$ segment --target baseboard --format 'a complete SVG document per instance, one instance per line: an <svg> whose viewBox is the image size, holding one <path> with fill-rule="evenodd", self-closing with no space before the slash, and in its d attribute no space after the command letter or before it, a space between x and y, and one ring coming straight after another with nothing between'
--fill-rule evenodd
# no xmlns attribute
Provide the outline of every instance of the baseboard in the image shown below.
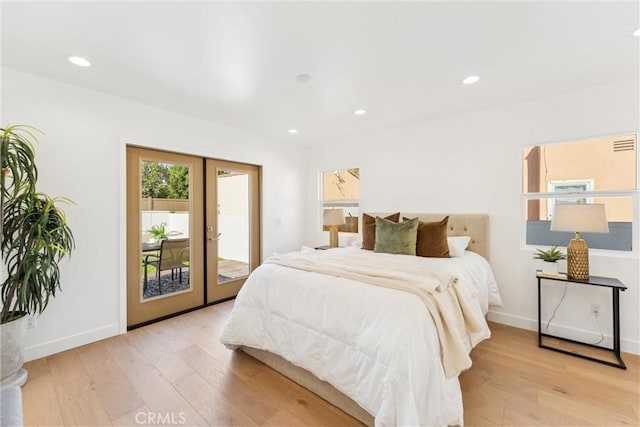
<svg viewBox="0 0 640 427"><path fill-rule="evenodd" d="M84 332L79 334L61 338L25 348L25 361L33 360L94 342L120 334L119 325L116 323ZM537 331L537 319L532 319L504 313L489 311L487 315L488 320L498 323L519 328L533 331ZM597 332L563 326L561 325L554 325L554 334L570 338L578 339L587 342L596 342L600 337ZM621 338L621 349L624 352L640 355L640 342L623 338ZM609 346L611 345L611 335L605 333L605 340L602 344Z"/></svg>
<svg viewBox="0 0 640 427"><path fill-rule="evenodd" d="M497 312L489 311L487 315L487 319L494 322L506 325L537 332L537 319L531 319L520 316ZM596 343L601 338L598 332L576 328L553 324L552 334L589 343ZM640 355L640 342L623 338L621 338L621 350L630 354ZM612 347L612 336L608 333L604 333L605 340L598 345Z"/></svg>
<svg viewBox="0 0 640 427"><path fill-rule="evenodd" d="M120 334L119 329L119 324L115 323L113 324L87 331L74 335L61 338L25 348L25 361L29 361L74 348L91 343Z"/></svg>
<svg viewBox="0 0 640 427"><path fill-rule="evenodd" d="M487 314L487 319L490 321L506 325L528 330L537 331L537 320L535 320L519 316L497 312L495 312L490 310Z"/></svg>

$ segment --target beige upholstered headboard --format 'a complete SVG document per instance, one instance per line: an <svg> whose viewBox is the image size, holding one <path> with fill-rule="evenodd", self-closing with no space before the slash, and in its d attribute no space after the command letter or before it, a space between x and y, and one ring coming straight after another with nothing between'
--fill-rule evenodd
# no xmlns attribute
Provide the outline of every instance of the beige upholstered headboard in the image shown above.
<svg viewBox="0 0 640 427"><path fill-rule="evenodd" d="M413 218L418 217L420 221L437 221L442 219L446 216L449 215L448 226L448 236L471 236L471 241L468 250L475 252L488 259L489 255L489 216L486 214L443 214L421 213L407 213L401 212L401 217ZM393 213L373 213L367 212L370 215L383 217Z"/></svg>

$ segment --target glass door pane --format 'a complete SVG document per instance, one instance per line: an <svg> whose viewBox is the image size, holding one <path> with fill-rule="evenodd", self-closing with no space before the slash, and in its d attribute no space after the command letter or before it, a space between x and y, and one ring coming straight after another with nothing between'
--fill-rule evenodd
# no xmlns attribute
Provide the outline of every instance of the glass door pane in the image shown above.
<svg viewBox="0 0 640 427"><path fill-rule="evenodd" d="M246 277L249 273L250 251L250 242L249 233L250 229L249 216L249 175L243 172L225 169L217 169L217 178L218 252L218 285L237 279Z"/></svg>
<svg viewBox="0 0 640 427"><path fill-rule="evenodd" d="M174 293L192 291L189 275L190 247L189 239L190 233L190 166L164 162L141 160L141 189L140 218L142 226L141 245L142 268L141 277L141 300L165 297Z"/></svg>

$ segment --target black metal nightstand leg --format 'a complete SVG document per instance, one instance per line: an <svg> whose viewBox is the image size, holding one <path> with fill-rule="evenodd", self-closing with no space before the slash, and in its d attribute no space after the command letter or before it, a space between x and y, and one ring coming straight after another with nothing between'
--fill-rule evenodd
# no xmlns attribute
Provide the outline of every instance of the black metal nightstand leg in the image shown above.
<svg viewBox="0 0 640 427"><path fill-rule="evenodd" d="M542 337L541 332L542 334L541 325L541 279L539 278L537 279L538 295L538 347L542 347Z"/></svg>
<svg viewBox="0 0 640 427"><path fill-rule="evenodd" d="M615 288L612 288L613 312L613 350L616 357L619 363L623 369L626 369L626 365L624 363L621 357L620 327L619 300L619 289Z"/></svg>
<svg viewBox="0 0 640 427"><path fill-rule="evenodd" d="M619 292L614 287L612 290L613 312L613 341L614 351L616 355L620 355L619 329Z"/></svg>

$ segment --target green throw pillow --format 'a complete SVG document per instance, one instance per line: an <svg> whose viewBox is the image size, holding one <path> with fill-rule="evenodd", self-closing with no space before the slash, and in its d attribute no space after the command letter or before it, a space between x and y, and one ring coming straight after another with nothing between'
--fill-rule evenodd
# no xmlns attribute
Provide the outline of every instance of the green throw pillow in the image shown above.
<svg viewBox="0 0 640 427"><path fill-rule="evenodd" d="M398 223L393 222L376 216L376 230L374 252L395 254L416 255L417 234L419 222L417 218Z"/></svg>

